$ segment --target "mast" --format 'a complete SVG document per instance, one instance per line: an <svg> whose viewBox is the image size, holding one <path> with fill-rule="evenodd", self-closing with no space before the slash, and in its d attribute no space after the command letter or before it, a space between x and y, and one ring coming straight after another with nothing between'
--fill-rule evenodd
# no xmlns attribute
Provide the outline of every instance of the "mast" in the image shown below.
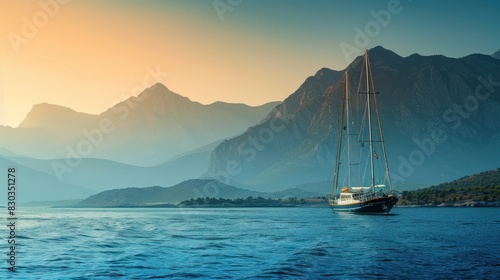
<svg viewBox="0 0 500 280"><path fill-rule="evenodd" d="M369 65L368 52L365 48L365 53L366 75L366 80L367 100L368 106L367 111L368 115L368 119L369 141L370 156L371 168L371 186L372 192L374 192L375 184L375 176L373 153L374 153L373 146L373 141L371 117L371 100L370 95L373 93L370 91L369 76L369 70L370 72Z"/></svg>
<svg viewBox="0 0 500 280"><path fill-rule="evenodd" d="M392 180L391 180L389 168L386 151L385 144L381 122L378 105L377 101L376 94L374 96L374 101L379 131L383 155L385 167L386 178L389 185L389 189L392 194L393 191ZM372 88L375 93L375 88L373 81L373 77L372 80Z"/></svg>
<svg viewBox="0 0 500 280"><path fill-rule="evenodd" d="M349 76L348 70L346 70L345 77L345 90L346 110L346 125L347 145L347 169L348 183L348 187L352 186L351 183L351 172L350 143L350 130L349 99L349 91L348 74Z"/></svg>
<svg viewBox="0 0 500 280"><path fill-rule="evenodd" d="M334 196L337 192L338 184L338 175L340 164L340 157L342 141L342 134L344 117L345 109L345 101L343 97L341 102L342 104L338 127L338 139L336 153L336 158L335 162L333 180L332 185L332 193ZM347 74L346 76L346 81L347 79Z"/></svg>

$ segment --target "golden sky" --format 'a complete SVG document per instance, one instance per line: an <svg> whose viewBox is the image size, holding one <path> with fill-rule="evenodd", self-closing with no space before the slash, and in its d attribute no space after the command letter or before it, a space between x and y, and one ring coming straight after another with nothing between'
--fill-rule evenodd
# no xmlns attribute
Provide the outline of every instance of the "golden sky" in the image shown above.
<svg viewBox="0 0 500 280"><path fill-rule="evenodd" d="M387 8L388 1L354 1L246 0L240 1L218 0L102 0L19 0L15 1L0 1L0 34L3 38L0 42L0 125L18 126L33 105L44 102L69 107L77 111L98 114L120 101L137 93L137 88L151 85L158 82L150 77L151 68L161 72L159 80L172 91L204 104L220 101L258 105L272 101L282 100L295 91L305 79L323 67L341 70L350 62L338 46L343 42L354 44L357 26L363 30L366 24L374 21L373 13ZM492 21L497 15L491 6L498 2L490 1L488 5L471 5L435 6L432 1L420 2L401 0L398 13L361 47L371 48L379 44L404 56L414 53L462 56L475 52L492 53L500 48L498 36L481 36L497 31ZM465 22L465 15L478 14L478 20ZM479 30L475 37L456 31ZM440 19L449 14L443 25L432 21ZM218 10L213 3L224 3ZM422 15L429 20L422 22Z"/></svg>
<svg viewBox="0 0 500 280"><path fill-rule="evenodd" d="M132 89L155 84L155 79L149 78L151 69L161 72L160 81L173 91L205 104L220 101L258 105L271 101L281 100L294 91L307 76L319 70L318 66L307 65L307 58L301 56L291 47L279 53L275 52L272 40L266 38L258 39L259 34L251 34L233 25L227 20L221 21L215 10L210 11L211 19L196 14L196 7L191 10L173 3L157 11L155 6L128 4L121 5L79 1L69 1L66 5L53 0L45 9L36 1L2 1L0 8L4 12L1 19L0 32L5 37L0 46L0 80L2 104L0 124L17 126L34 104L45 102L69 107L77 111L98 114L128 96L138 94ZM283 72L283 65L306 68L308 75Z"/></svg>

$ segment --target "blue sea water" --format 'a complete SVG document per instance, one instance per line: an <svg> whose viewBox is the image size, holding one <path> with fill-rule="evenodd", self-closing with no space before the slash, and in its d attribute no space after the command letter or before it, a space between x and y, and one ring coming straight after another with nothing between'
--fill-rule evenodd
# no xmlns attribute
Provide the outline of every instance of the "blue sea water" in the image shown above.
<svg viewBox="0 0 500 280"><path fill-rule="evenodd" d="M24 208L18 213L17 238L17 273L8 272L7 256L8 248L6 240L0 245L5 259L0 272L0 279L182 279L187 278L210 279L441 279L500 279L500 208L394 208L391 215L371 216L333 213L329 208L248 208L216 209L72 209ZM5 227L1 235L6 236Z"/></svg>

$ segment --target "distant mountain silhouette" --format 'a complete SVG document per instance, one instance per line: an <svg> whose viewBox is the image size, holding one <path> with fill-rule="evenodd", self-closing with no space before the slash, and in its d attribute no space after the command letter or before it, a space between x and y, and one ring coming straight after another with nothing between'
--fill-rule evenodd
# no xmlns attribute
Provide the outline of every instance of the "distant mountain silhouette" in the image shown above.
<svg viewBox="0 0 500 280"><path fill-rule="evenodd" d="M472 55L458 59L441 56L423 56L416 54L404 58L380 46L369 51L376 89L381 92L378 99L393 180L399 184L434 184L472 173L496 167L500 153L500 61L485 55ZM284 187L323 181L331 179L334 160L340 99L344 91L343 78L339 81L321 73L334 73L336 77L344 73L323 69L314 76L307 79L296 92L283 101L266 119L235 138L222 142L212 153L208 175L230 184L243 183L257 190L272 190ZM348 67L351 79L351 89L357 88L357 82L361 69L361 57L357 57Z"/></svg>
<svg viewBox="0 0 500 280"><path fill-rule="evenodd" d="M66 107L46 103L42 103L33 106L33 107L26 117L18 127L27 129L32 128L38 128L45 129L53 133L62 134L67 134L68 131L76 130L88 127L97 121L97 116L78 112Z"/></svg>
<svg viewBox="0 0 500 280"><path fill-rule="evenodd" d="M306 79L298 89L281 103L270 103L255 107L219 102L203 105L173 92L161 84L153 85L137 96L128 98L98 115L80 113L61 106L46 104L35 105L18 128L0 126L0 167L19 167L22 183L20 201L44 201L82 198L103 191L128 187L170 186L192 178L215 178L230 186L262 192L274 191L277 196L328 192L331 184L340 100L343 93L343 72L322 68L313 76ZM401 190L435 184L497 167L500 149L500 60L490 56L476 54L457 59L440 56L423 56L415 54L404 58L380 46L369 50L378 99L393 181L401 186ZM351 74L351 89L355 89L362 62L358 56L347 68ZM55 172L54 166L62 166L63 174Z"/></svg>
<svg viewBox="0 0 500 280"><path fill-rule="evenodd" d="M80 207L102 207L121 206L148 205L172 203L176 203L193 198L202 198L206 197L223 198L235 198L259 195L258 192L240 189L222 183L216 180L189 180L171 187L162 187L156 186L144 188L130 188L109 190L89 197L77 204Z"/></svg>
<svg viewBox="0 0 500 280"><path fill-rule="evenodd" d="M65 164L66 159L44 160L18 156L4 149L0 149L0 168L5 169L12 167L17 168L22 180L22 190L17 199L23 203L34 201L51 201L71 199L82 199L90 195L107 190L127 187L160 186L170 186L192 178L200 178L206 171L211 152L220 141L205 146L177 156L156 166L148 167L135 166L102 159L83 158L77 166L62 174L61 179L54 171L54 164Z"/></svg>
<svg viewBox="0 0 500 280"><path fill-rule="evenodd" d="M242 132L249 126L262 120L265 116L277 103L270 103L257 107L252 107L242 104L230 104L221 102L205 105L195 102L170 91L163 84L155 84L136 97L132 97L101 114L101 118L110 118L117 128L109 135L110 141L105 142L99 150L100 157L116 160L122 162L143 165L158 164L169 158L207 144L236 135Z"/></svg>
<svg viewBox="0 0 500 280"><path fill-rule="evenodd" d="M285 198L296 197L300 198L321 196L321 194L305 191L298 189L288 189L273 193L265 193L239 188L219 182L221 181L206 179L195 179L185 181L170 187L161 187L157 186L138 188L129 188L108 190L91 196L78 203L76 207L109 207L132 206L149 206L161 204L175 204L186 200L200 198L220 198L229 199L246 198L251 196L255 198L259 197L281 199Z"/></svg>
<svg viewBox="0 0 500 280"><path fill-rule="evenodd" d="M34 106L18 128L0 126L0 146L20 155L34 158L53 159L75 156L105 159L133 165L147 166L160 164L175 156L216 141L242 133L249 126L262 120L266 115L278 102L272 102L254 108L243 104L234 104L218 102L205 106L173 92L162 84L155 84L138 95L117 104L99 115L91 115L77 112L65 107L43 103Z"/></svg>
<svg viewBox="0 0 500 280"><path fill-rule="evenodd" d="M96 192L93 190L70 183L71 182L60 181L55 177L41 171L31 168L25 166L7 159L0 157L0 166L3 170L7 170L7 168L15 168L16 183L17 187L16 192L16 198L18 202L37 201L48 201L74 199L82 199Z"/></svg>

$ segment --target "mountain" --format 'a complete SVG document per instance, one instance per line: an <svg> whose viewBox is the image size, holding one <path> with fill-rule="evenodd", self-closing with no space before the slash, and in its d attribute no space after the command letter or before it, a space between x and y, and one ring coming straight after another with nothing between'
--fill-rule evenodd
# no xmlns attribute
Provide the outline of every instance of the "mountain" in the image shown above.
<svg viewBox="0 0 500 280"><path fill-rule="evenodd" d="M203 105L173 92L162 84L155 84L141 93L115 105L99 115L92 115L76 112L68 108L44 103L35 105L18 128L0 126L0 146L16 154L33 158L46 159L69 158L100 158L132 165L147 166L158 165L175 156L223 139L242 133L249 126L262 120L270 110L279 103L273 102L255 107L239 104L233 104L218 102L208 105Z"/></svg>
<svg viewBox="0 0 500 280"><path fill-rule="evenodd" d="M258 186L269 183L273 190L280 189L306 182L317 177L315 167L305 162L300 154L303 144L307 143L306 139L311 136L309 128L311 121L316 121L315 117L323 101L323 93L340 79L343 73L338 71L323 68L314 76L310 77L291 95L275 108L260 124L251 127L243 134L232 139L223 141L212 153L208 175L213 176L227 183L242 183L255 186L257 190L267 190L266 186L259 189Z"/></svg>
<svg viewBox="0 0 500 280"><path fill-rule="evenodd" d="M246 127L261 120L278 103L269 103L261 106L253 107L242 104L233 104L218 102L208 105L203 105L171 92L164 85L156 84L137 96L121 102L99 115L91 115L77 112L65 107L43 103L35 105L18 128L0 126L0 159L19 167L20 173L30 177L24 180L22 191L29 195L20 195L21 201L49 201L71 199L80 199L105 190L134 186L173 185L192 178L198 178L206 172L211 152L222 139L243 132ZM43 193L42 185L47 187L47 192Z"/></svg>
<svg viewBox="0 0 500 280"><path fill-rule="evenodd" d="M377 98L379 105L393 181L398 184L435 184L473 172L496 167L497 159L500 154L500 61L485 55L472 55L457 59L440 56L423 56L416 54L404 58L381 47L374 47L369 52L375 85L380 94ZM302 184L331 180L336 143L340 99L344 91L343 80L338 77L345 72L322 69L314 76L309 78L291 95L279 105L259 124L251 127L244 133L236 137L222 142L212 153L207 175L229 184L246 184L256 190L269 191ZM361 69L361 57L357 57L347 68L351 77L351 89L356 88Z"/></svg>
<svg viewBox="0 0 500 280"><path fill-rule="evenodd" d="M87 189L95 193L107 190L126 187L156 185L173 185L192 178L199 178L206 172L211 152L220 141L219 141L177 156L156 166L148 167L144 167L129 165L102 159L82 158L77 166L68 170L62 169L58 172L58 167L66 165L66 159L42 160L16 156L4 156L4 158L17 165L44 173L46 175L45 179L49 179L52 181L42 180L37 183L44 185L50 185L54 179L62 183L67 183ZM25 189L30 192L34 185L26 185ZM57 199L57 197L53 197L52 200ZM87 196L76 197L83 198Z"/></svg>
<svg viewBox="0 0 500 280"><path fill-rule="evenodd" d="M185 200L201 198L218 198L231 199L246 198L251 196L255 198L260 197L278 199L282 199L294 197L301 198L322 196L322 194L293 188L271 193L265 193L239 188L222 183L220 181L211 179L191 179L170 187L162 187L156 186L139 188L135 187L109 190L91 196L76 204L77 207L109 207L161 205L178 203Z"/></svg>
<svg viewBox="0 0 500 280"><path fill-rule="evenodd" d="M0 167L5 171L9 168L15 168L16 170L14 174L16 179L16 198L18 202L40 201L66 200L84 198L96 192L93 190L64 181L60 181L56 178L45 173L25 166L4 158L0 158ZM7 175L3 178L7 181Z"/></svg>
<svg viewBox="0 0 500 280"><path fill-rule="evenodd" d="M465 176L456 180L429 187L429 189L443 190L478 187L497 186L500 191L500 168L497 169L485 171L476 174ZM500 193L496 193L498 194L500 200Z"/></svg>
<svg viewBox="0 0 500 280"><path fill-rule="evenodd" d="M78 112L66 107L44 103L32 106L33 107L18 127L27 129L32 128L40 128L45 129L54 133L63 134L69 130L70 131L76 129L89 127L91 125L97 120L97 116Z"/></svg>
<svg viewBox="0 0 500 280"><path fill-rule="evenodd" d="M118 104L101 114L101 118L110 120L116 127L109 136L110 140L103 143L96 149L99 157L137 165L148 165L160 163L171 157L222 139L228 138L243 132L245 128L262 120L265 116L278 103L270 103L257 107L252 107L242 104L231 104L219 102L208 105L197 103L170 91L163 84L156 84L135 97Z"/></svg>
<svg viewBox="0 0 500 280"><path fill-rule="evenodd" d="M208 197L215 198L229 198L231 199L252 196L259 196L260 193L233 187L222 183L216 180L206 180L194 179L183 182L171 187L161 187L157 186L142 188L129 188L105 191L89 197L76 205L78 207L105 207L122 206L145 205L163 204L172 203L177 203L185 200Z"/></svg>
<svg viewBox="0 0 500 280"><path fill-rule="evenodd" d="M496 52L492 54L492 57L499 59L500 59L500 50L496 51Z"/></svg>

